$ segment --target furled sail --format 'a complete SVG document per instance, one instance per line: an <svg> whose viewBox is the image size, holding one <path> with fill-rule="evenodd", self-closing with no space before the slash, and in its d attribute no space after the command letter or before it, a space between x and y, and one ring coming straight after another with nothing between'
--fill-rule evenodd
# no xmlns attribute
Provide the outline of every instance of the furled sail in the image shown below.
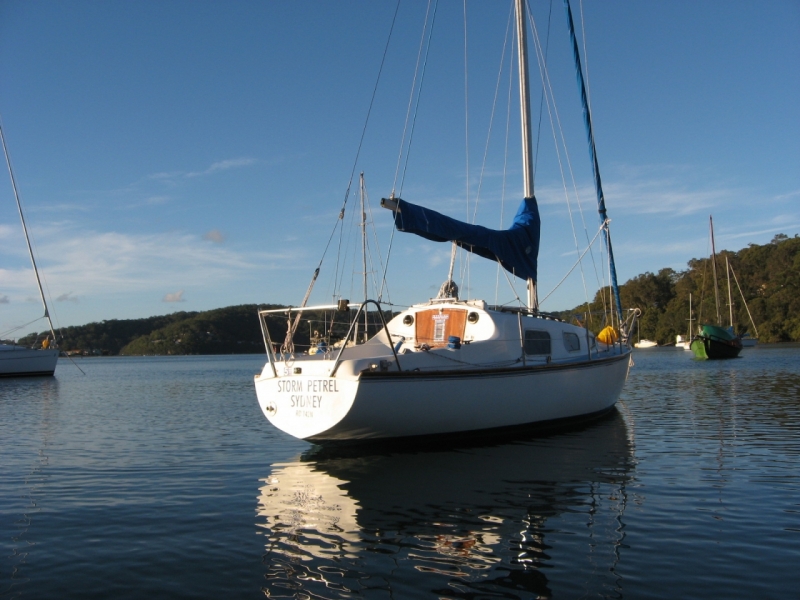
<svg viewBox="0 0 800 600"><path fill-rule="evenodd" d="M412 233L432 241L441 242L452 241L467 250L485 258L499 262L508 271L519 278L537 280L537 265L540 237L540 216L535 196L523 200L509 229L505 230L494 230L481 226L462 222L432 210L398 199L394 215L395 224L399 231Z"/></svg>

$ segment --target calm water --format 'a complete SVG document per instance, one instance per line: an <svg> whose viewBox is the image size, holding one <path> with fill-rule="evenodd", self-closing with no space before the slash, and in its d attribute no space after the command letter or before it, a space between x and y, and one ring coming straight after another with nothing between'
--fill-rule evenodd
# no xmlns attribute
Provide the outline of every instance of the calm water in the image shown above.
<svg viewBox="0 0 800 600"><path fill-rule="evenodd" d="M249 598L264 597L313 598L797 598L800 585L800 357L798 346L746 349L741 360L698 363L683 349L637 350L631 377L615 414L577 432L426 451L326 453L274 430L258 410L251 376L261 368L262 357L101 358L78 361L86 376L62 359L54 378L0 381L0 596L16 598Z"/></svg>

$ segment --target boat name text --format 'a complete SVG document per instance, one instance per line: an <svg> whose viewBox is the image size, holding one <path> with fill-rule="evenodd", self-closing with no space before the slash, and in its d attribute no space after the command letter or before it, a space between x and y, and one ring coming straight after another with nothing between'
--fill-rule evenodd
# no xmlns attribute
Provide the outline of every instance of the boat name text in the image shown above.
<svg viewBox="0 0 800 600"><path fill-rule="evenodd" d="M333 379L310 379L306 380L292 379L278 381L278 393L304 393L320 393L325 392L338 393L337 381Z"/></svg>

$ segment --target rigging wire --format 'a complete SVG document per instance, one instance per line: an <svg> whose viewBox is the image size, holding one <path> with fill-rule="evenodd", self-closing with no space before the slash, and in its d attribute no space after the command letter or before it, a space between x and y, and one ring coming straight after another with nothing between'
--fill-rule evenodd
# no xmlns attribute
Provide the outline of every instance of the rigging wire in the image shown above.
<svg viewBox="0 0 800 600"><path fill-rule="evenodd" d="M395 10L374 86L358 145L342 206L339 216L323 252L317 270L319 270L330 246L332 240L337 228L344 217L345 211L359 159L376 96L378 88L386 61L391 40L396 23L400 5L400 0L397 0ZM334 273L334 281L338 281L339 259L337 255L337 261ZM334 297L336 294L336 284L334 284ZM340 249L342 239L340 233Z"/></svg>
<svg viewBox="0 0 800 600"><path fill-rule="evenodd" d="M587 242L587 247L590 251L598 286L603 288L597 273L597 268L589 239L588 229L585 222L584 213L564 133L559 114L552 84L546 62L546 53L542 49L540 36L535 21L529 12L529 18L534 36L534 44L542 82L543 91L545 95L558 164L562 177L562 181L575 247L576 253L580 254L580 249L578 241L572 207L566 181L560 148L563 148L564 159L571 180L574 193ZM583 265L580 265L581 278L587 305L588 306L590 302Z"/></svg>
<svg viewBox="0 0 800 600"><path fill-rule="evenodd" d="M580 0L579 5L580 20L583 52L583 61L585 69L585 83L587 103L591 115L591 90L589 74L589 62L588 51L586 42L587 38L585 30L585 22L583 10L583 0ZM601 291L605 289L605 279L602 284L600 297L603 305L603 312L608 313L613 305L613 291L609 278L608 295L608 302L606 302L606 295ZM596 278L597 278L597 268L594 260L594 256L592 252L591 256ZM588 238L588 231L584 221L584 229ZM601 248L601 257L605 254L605 250ZM610 262L610 255L608 258Z"/></svg>
<svg viewBox="0 0 800 600"><path fill-rule="evenodd" d="M540 144L541 126L545 96L545 91L543 87L540 96L539 114L537 128L537 135L536 144L534 152L534 182L537 171L538 157ZM547 60L549 52L549 40L551 29L552 6L554 0L551 0L549 7L547 26L547 33L545 43L544 61L545 67L547 64Z"/></svg>
<svg viewBox="0 0 800 600"><path fill-rule="evenodd" d="M559 170L561 174L563 188L572 230L576 251L579 252L579 248L570 197L566 184L567 180L564 168L564 161L567 165L567 170L572 176L574 183L574 177L561 123L549 74L541 46L541 42L535 22L529 13L533 34L535 51L540 71L540 77L542 81L543 92L547 101L547 107ZM584 288L587 298L588 293L584 280ZM562 147L565 159L562 162Z"/></svg>
<svg viewBox="0 0 800 600"><path fill-rule="evenodd" d="M508 85L506 107L506 121L504 145L503 171L501 194L501 206L500 213L499 228L503 227L505 206L508 163L509 151L511 115L511 103L513 83L513 78L509 76L508 81ZM500 271L504 270L498 261L496 268L495 303L498 304L499 288L499 279ZM509 37L509 32L514 12L510 12L507 25L506 38L506 44ZM509 58L509 73L513 72L515 53L511 52ZM518 299L518 293L511 287Z"/></svg>
<svg viewBox="0 0 800 600"><path fill-rule="evenodd" d="M468 221L474 224L477 220L477 214L488 157L491 138L499 93L503 75L503 67L508 46L509 34L513 20L513 6L507 22L507 28L501 55L492 106L490 113L490 117L481 167L472 215L467 215ZM466 270L471 262L472 257L472 253L466 255L466 265L461 274L462 281L464 279ZM506 134L508 134L508 124L510 121L510 105L509 103L506 122L507 123ZM499 227L502 228L502 214ZM507 159L507 144L505 158ZM505 178L502 185L505 186ZM509 85L511 82L511 78L509 78ZM452 275L448 279L452 279Z"/></svg>
<svg viewBox="0 0 800 600"><path fill-rule="evenodd" d="M375 272L382 272L384 265L382 255L380 249L380 244L375 225L375 221L373 216L368 194L365 183L364 191L365 197L365 208L368 215L373 237L373 242L380 267L380 269L377 269L371 252L368 253L370 264L373 283L372 281L373 288L377 291L379 289L378 281L375 277Z"/></svg>
<svg viewBox="0 0 800 600"><path fill-rule="evenodd" d="M608 223L607 219L599 228L593 239L591 241L588 246L578 258L577 260L569 270L549 293L544 298L542 302L555 292L568 277L577 266L581 263L583 258L590 250L599 235L606 229Z"/></svg>
<svg viewBox="0 0 800 600"><path fill-rule="evenodd" d="M350 176L339 215L321 257L318 265L313 274L308 288L300 306L305 307L312 291L324 260L337 229L344 217L347 203L350 193L354 176L362 148L377 92L385 64L389 46L396 23L401 0L397 0L395 10L376 79L359 141ZM282 350L286 350L289 354L293 353L294 347L292 339L301 319L302 312L298 312L293 322L288 319L287 334ZM334 281L338 281L339 259L338 256L334 274ZM342 239L340 234L340 248ZM333 293L336 294L336 286Z"/></svg>
<svg viewBox="0 0 800 600"><path fill-rule="evenodd" d="M401 198L405 178L407 171L422 91L433 32L438 6L438 0L433 3L433 13L430 17L430 27L428 23L432 0L429 0L422 32L415 70L401 143L395 176L392 188L393 195L397 190L397 196ZM400 180L399 191L397 187L398 174L401 162L404 163ZM408 134L408 145L404 148L406 132L410 122L410 130ZM413 103L413 115L410 113ZM416 83L419 76L419 85ZM420 61L422 64L420 69Z"/></svg>
<svg viewBox="0 0 800 600"><path fill-rule="evenodd" d="M394 180L392 187L392 197L401 197L409 162L412 143L425 75L438 5L438 1L429 0L422 32L415 70L404 127ZM382 284L378 296L378 302L382 299L383 291L386 286L386 280L394 238L397 228L393 226L387 253L387 257L382 277ZM405 161L403 161L406 132L409 126L409 120L411 124L409 134L408 144L405 148ZM398 190L397 181L401 162L403 166ZM419 74L419 86L415 85ZM431 4L433 4L433 11L431 16ZM427 25L430 14L430 26ZM414 108L412 116L411 111L412 104ZM413 101L416 92L416 102ZM420 62L423 63L420 71ZM425 50L423 59L423 47Z"/></svg>
<svg viewBox="0 0 800 600"><path fill-rule="evenodd" d="M468 67L468 38L467 15L467 5L466 0L463 0L462 4L463 8L463 36L464 40L463 53L464 86L465 156L465 180L466 218L468 223L470 218L470 162L469 157L470 153L469 142L469 90ZM455 242L451 242L451 256L447 280L452 282L455 263L458 247ZM467 288L469 288L469 275L464 272L468 271L469 259L463 261L462 276L462 283L465 275L467 279Z"/></svg>

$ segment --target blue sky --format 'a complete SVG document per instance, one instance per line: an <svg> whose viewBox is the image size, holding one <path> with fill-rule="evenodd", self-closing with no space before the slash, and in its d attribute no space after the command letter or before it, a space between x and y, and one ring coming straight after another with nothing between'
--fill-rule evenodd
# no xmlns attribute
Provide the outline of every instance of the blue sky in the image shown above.
<svg viewBox="0 0 800 600"><path fill-rule="evenodd" d="M352 170L364 171L375 233L385 257L391 235L390 214L376 206L392 189L426 3L402 1L358 163L355 158L395 8L395 2L207 2L203 1L73 2L0 0L0 112L29 227L58 326L252 303L299 304L336 221ZM586 0L583 7L595 132L620 281L665 267L683 270L688 260L708 254L708 215L714 214L717 247L733 250L800 232L800 8L796 0L770 2L704 1L634 2ZM514 91L506 160L507 53L489 145L486 140L511 3L467 1L468 94L464 88L464 3L440 0L402 196L462 219L478 197L477 223L507 227L522 194ZM595 236L597 217L562 4L553 2L547 62L588 229L577 219L579 239ZM545 108L535 180L544 223L539 264L541 297L552 291L577 258ZM41 313L8 177L0 182L0 334L36 319ZM398 234L393 239L385 297L400 305L432 297L447 274L449 246ZM462 295L506 302L515 295L491 263L458 260ZM329 302L334 291L358 299L360 275L336 260L337 236L326 256L311 302ZM549 311L570 308L585 300L578 270L542 306ZM542 41L546 35L550 2L531 3ZM359 212L356 180L348 202L347 223ZM586 286L592 296L598 283L589 261ZM533 85L532 101L538 119L540 86ZM12 334L46 329L41 320ZM357 236L343 240L352 259ZM380 278L379 266L371 266L369 278ZM485 147L490 149L481 179Z"/></svg>

